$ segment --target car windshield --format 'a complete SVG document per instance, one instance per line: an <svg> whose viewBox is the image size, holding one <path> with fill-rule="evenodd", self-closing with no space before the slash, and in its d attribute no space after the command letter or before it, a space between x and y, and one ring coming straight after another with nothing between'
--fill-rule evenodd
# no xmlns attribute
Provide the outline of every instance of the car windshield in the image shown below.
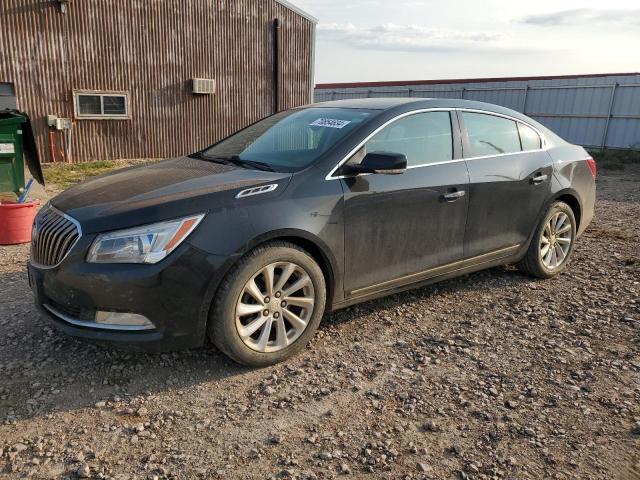
<svg viewBox="0 0 640 480"><path fill-rule="evenodd" d="M287 172L297 171L309 165L318 159L333 146L360 125L375 114L375 110L311 107L311 108L288 110L266 118L236 133L195 155L206 160L236 163L249 168Z"/></svg>

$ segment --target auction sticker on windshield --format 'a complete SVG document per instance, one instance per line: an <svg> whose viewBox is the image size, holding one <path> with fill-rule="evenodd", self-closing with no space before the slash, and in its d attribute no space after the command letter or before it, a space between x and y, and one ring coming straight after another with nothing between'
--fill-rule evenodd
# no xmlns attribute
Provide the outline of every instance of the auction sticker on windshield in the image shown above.
<svg viewBox="0 0 640 480"><path fill-rule="evenodd" d="M336 128L340 129L352 122L349 121L336 119L324 118L319 118L310 124L310 126L315 126L332 128Z"/></svg>

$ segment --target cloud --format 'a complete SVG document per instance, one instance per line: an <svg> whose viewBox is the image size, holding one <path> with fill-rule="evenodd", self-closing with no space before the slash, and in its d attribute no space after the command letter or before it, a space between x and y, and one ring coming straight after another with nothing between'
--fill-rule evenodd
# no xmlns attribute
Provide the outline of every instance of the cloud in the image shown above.
<svg viewBox="0 0 640 480"><path fill-rule="evenodd" d="M341 42L349 46L362 49L403 51L408 52L448 52L464 50L476 50L488 48L495 49L503 49L502 45L503 35L495 33L483 33L433 29L418 25L401 25L390 23L368 27L360 27L351 23L343 24L322 24L318 25L318 35L322 38L337 42Z"/></svg>
<svg viewBox="0 0 640 480"><path fill-rule="evenodd" d="M589 24L595 27L605 24L610 25L640 25L640 9L612 10L583 8L541 14L531 15L521 18L520 23L541 26L557 26L580 25Z"/></svg>

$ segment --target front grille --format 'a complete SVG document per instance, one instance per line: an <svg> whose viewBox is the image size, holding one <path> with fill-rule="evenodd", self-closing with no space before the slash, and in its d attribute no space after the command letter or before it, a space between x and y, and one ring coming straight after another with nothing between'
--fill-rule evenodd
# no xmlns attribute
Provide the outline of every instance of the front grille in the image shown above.
<svg viewBox="0 0 640 480"><path fill-rule="evenodd" d="M80 237L81 233L79 226L75 222L52 207L44 207L47 209L40 213L36 219L32 240L32 247L31 256L33 261L37 264L44 266L55 266L62 262L73 246Z"/></svg>

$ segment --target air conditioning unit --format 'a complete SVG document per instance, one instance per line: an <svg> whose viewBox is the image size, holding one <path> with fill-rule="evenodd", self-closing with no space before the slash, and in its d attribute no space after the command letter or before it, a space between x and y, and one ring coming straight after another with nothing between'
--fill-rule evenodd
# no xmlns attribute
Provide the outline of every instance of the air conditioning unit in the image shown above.
<svg viewBox="0 0 640 480"><path fill-rule="evenodd" d="M193 94L205 94L209 95L215 93L215 79L210 79L192 78L193 86Z"/></svg>

